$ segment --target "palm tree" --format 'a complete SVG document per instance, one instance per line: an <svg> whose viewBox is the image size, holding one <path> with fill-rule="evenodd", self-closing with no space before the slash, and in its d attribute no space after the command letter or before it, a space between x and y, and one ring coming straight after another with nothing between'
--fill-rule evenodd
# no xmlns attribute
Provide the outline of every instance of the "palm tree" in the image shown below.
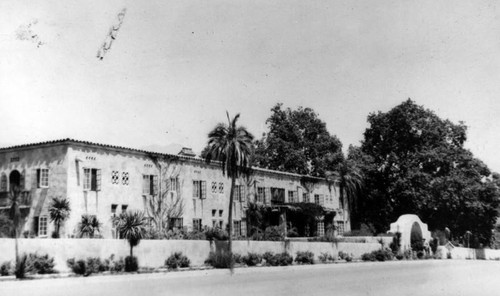
<svg viewBox="0 0 500 296"><path fill-rule="evenodd" d="M82 215L80 223L78 224L78 228L79 236L82 237L87 236L85 237L93 238L96 233L100 232L101 223L99 221L95 215L83 214L85 215Z"/></svg>
<svg viewBox="0 0 500 296"><path fill-rule="evenodd" d="M251 173L251 163L250 159L253 152L253 135L247 131L246 127L237 126L237 121L240 115L238 114L231 120L227 111L228 124L222 123L217 124L215 128L208 133L208 146L206 156L206 160L209 164L211 160L220 161L223 175L231 179L231 185L229 206L228 215L228 224L229 238L228 249L230 255L232 247L232 207L234 195L235 180L241 176L245 176Z"/></svg>
<svg viewBox="0 0 500 296"><path fill-rule="evenodd" d="M19 260L18 235L18 229L20 222L21 215L19 207L19 198L21 191L20 187L14 184L11 188L9 196L11 206L9 210L9 217L13 222L12 226L13 230L13 235L15 239L15 257L16 269L19 265ZM18 277L17 273L15 277Z"/></svg>
<svg viewBox="0 0 500 296"><path fill-rule="evenodd" d="M137 246L141 239L145 238L147 231L146 227L148 220L141 211L136 211L134 212L125 212L116 217L113 222L116 226L118 232L121 238L128 240L130 247L130 257L133 257L133 247Z"/></svg>
<svg viewBox="0 0 500 296"><path fill-rule="evenodd" d="M51 203L49 206L49 213L51 222L54 222L56 227L55 231L56 237L59 237L59 233L61 224L69 217L70 212L70 208L69 201L65 198L60 198L56 197L54 198L53 198Z"/></svg>
<svg viewBox="0 0 500 296"><path fill-rule="evenodd" d="M361 172L352 162L348 160L344 160L338 164L337 168L334 172L329 171L325 173L326 180L329 184L329 186L333 185L337 185L339 187L341 208L345 208L346 205L349 210L351 215L356 211L357 198L363 186L363 176Z"/></svg>

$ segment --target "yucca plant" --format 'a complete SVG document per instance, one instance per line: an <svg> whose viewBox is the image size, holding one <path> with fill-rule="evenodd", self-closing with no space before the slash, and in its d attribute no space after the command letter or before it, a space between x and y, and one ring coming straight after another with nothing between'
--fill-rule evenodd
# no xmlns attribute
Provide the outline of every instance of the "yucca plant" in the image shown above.
<svg viewBox="0 0 500 296"><path fill-rule="evenodd" d="M125 212L116 217L113 222L121 238L125 239L129 242L130 248L130 256L133 257L133 248L139 244L140 240L146 237L147 230L146 227L148 219L145 217L143 212L139 211L135 211L131 212Z"/></svg>

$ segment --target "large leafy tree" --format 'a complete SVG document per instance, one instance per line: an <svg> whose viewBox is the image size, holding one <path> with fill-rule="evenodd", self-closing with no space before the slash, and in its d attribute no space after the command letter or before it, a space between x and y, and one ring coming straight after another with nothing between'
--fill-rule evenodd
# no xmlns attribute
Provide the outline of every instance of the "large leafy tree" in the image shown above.
<svg viewBox="0 0 500 296"><path fill-rule="evenodd" d="M301 174L324 177L326 171L331 170L341 161L342 157L341 149L342 145L337 137L330 135L325 124L311 108L304 108L300 107L296 110L291 110L290 108L282 109L282 104L277 104L271 109L272 115L265 121L269 128L269 132L260 140L256 141L256 150L254 158L254 162L257 166L265 168L290 172Z"/></svg>
<svg viewBox="0 0 500 296"><path fill-rule="evenodd" d="M456 124L438 117L435 113L416 104L409 99L385 113L381 112L368 115L369 128L365 131L360 149L350 149L349 158L357 162L362 169L365 176L365 192L361 203L363 215L366 221L372 223L378 231L383 231L402 214L413 213L418 215L434 229L450 228L457 238L467 231L471 231L477 243L490 244L491 231L497 215L496 210L499 195L498 188L487 178L491 173L486 165L472 155L464 146L466 139L466 126L461 122Z"/></svg>
<svg viewBox="0 0 500 296"><path fill-rule="evenodd" d="M220 161L223 174L231 179L231 184L229 205L228 212L228 222L229 240L228 249L230 255L232 251L232 214L234 195L235 180L241 176L245 176L251 174L251 156L253 153L253 135L244 127L236 124L240 116L238 113L232 120L227 112L228 123L219 123L208 135L208 146L206 154L206 159L208 163L214 160Z"/></svg>
<svg viewBox="0 0 500 296"><path fill-rule="evenodd" d="M55 233L54 233L56 237L59 237L61 224L69 217L70 211L70 206L69 202L66 198L56 197L54 198L53 198L49 206L49 215L52 222L54 222L55 226Z"/></svg>

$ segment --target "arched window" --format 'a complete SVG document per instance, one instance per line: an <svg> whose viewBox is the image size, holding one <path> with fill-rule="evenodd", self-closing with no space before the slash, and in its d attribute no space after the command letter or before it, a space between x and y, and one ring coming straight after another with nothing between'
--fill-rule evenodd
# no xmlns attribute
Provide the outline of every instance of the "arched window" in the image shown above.
<svg viewBox="0 0 500 296"><path fill-rule="evenodd" d="M2 173L1 177L0 178L0 192L6 192L7 190L7 177L5 173Z"/></svg>

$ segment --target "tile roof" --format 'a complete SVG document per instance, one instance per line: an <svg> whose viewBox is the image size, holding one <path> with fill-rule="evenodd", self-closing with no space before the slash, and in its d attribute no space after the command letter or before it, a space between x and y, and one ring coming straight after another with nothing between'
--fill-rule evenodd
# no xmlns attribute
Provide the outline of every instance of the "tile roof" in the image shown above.
<svg viewBox="0 0 500 296"><path fill-rule="evenodd" d="M69 138L65 138L67 139L63 139L48 141L25 144L6 147L0 148L0 151L4 151L9 150L35 147L40 146L59 144L80 144L101 147L106 148L123 150L133 152L142 153L150 155L160 156L172 158L192 160L198 162L205 162L205 160L201 158L195 156L195 157L155 152L132 148L121 146L97 143L94 142L77 140ZM287 172L268 169L257 167L252 167L254 170L264 172L273 173L291 176L300 177L307 177L313 179L324 180L324 178L317 177ZM212 161L212 163L217 163L217 161Z"/></svg>

